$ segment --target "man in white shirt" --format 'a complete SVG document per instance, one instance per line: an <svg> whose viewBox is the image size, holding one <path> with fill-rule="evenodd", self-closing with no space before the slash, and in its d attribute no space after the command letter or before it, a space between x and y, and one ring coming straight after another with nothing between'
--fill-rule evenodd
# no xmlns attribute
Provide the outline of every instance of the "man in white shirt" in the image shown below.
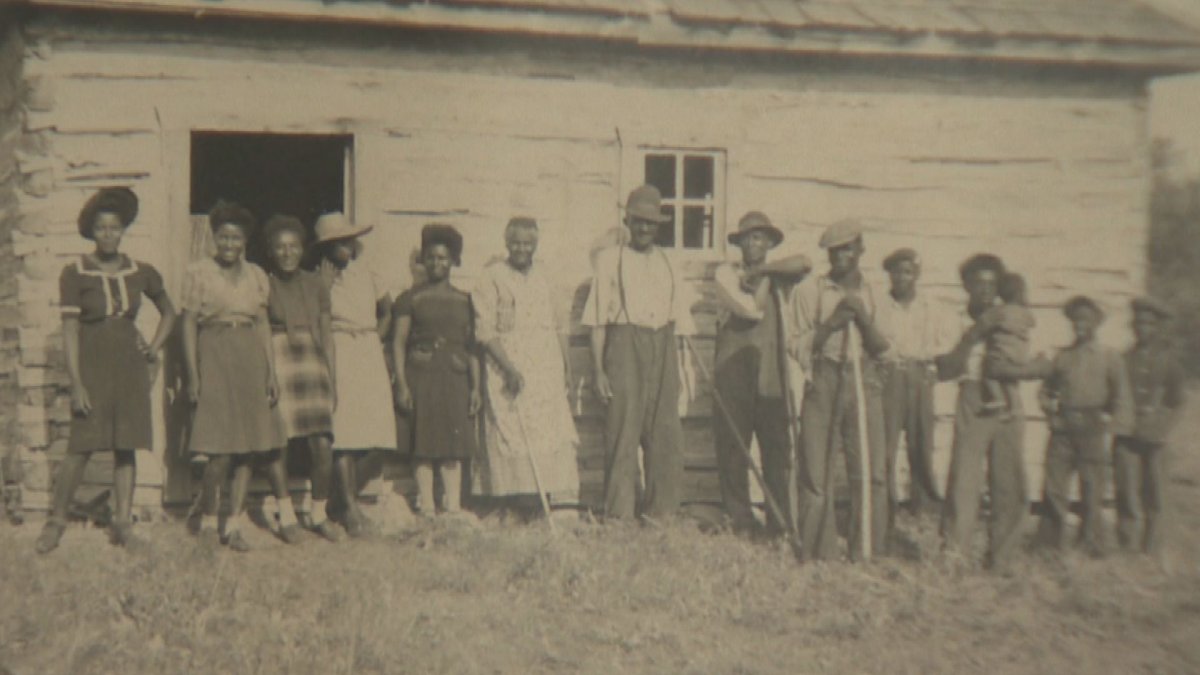
<svg viewBox="0 0 1200 675"><path fill-rule="evenodd" d="M803 458L799 494L799 525L806 559L830 559L835 556L837 537L834 508L834 476L831 465L836 449L844 450L851 495L850 558L857 561L863 554L862 509L862 481L868 480L872 493L870 517L872 550L883 552L888 538L888 503L884 496L886 471L880 377L877 358L887 350L888 342L874 324L879 295L858 269L863 250L862 226L854 220L836 222L823 233L819 244L828 252L830 272L817 277L811 277L793 290L788 316L791 326L791 349L804 370L808 384L801 413L801 450ZM867 445L870 452L870 477L863 476L863 439L859 438L858 408L866 410ZM861 355L864 397L861 407L856 399L852 361L856 352Z"/></svg>
<svg viewBox="0 0 1200 675"><path fill-rule="evenodd" d="M940 500L932 465L935 417L933 391L938 376L933 358L952 349L958 337L941 306L927 294L919 291L917 284L921 271L921 260L912 248L900 248L884 259L883 266L890 276L891 290L882 297L878 309L878 324L891 345L883 357L884 386L883 403L887 460L887 485L893 518L898 502L895 467L900 438L904 435L910 472L909 506L915 515L936 507Z"/></svg>
<svg viewBox="0 0 1200 675"><path fill-rule="evenodd" d="M582 324L590 327L596 393L607 405L604 512L608 518L629 518L637 515L638 447L644 449L645 487L640 513L654 518L677 512L681 498L683 471L683 437L678 408L680 382L677 339L696 332L680 271L655 242L661 224L671 219L662 213L660 192L652 186L644 185L632 190L626 204L625 225L630 229L630 242L601 251L596 258L595 277L582 315Z"/></svg>

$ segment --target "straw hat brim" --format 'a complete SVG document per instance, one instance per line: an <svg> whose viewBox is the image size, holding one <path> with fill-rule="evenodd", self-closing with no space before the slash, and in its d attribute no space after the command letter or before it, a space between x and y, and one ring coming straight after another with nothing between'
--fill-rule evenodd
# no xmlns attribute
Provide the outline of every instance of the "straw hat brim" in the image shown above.
<svg viewBox="0 0 1200 675"><path fill-rule="evenodd" d="M317 239L312 243L315 245L334 241L361 237L373 230L374 225L367 225L346 231L329 233Z"/></svg>

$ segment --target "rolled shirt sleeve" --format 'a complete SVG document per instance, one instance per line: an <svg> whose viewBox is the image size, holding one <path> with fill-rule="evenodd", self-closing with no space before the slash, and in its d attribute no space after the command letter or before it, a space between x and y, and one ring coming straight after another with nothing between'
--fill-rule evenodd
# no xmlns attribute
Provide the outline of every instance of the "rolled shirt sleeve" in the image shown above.
<svg viewBox="0 0 1200 675"><path fill-rule="evenodd" d="M753 295L742 288L738 271L733 264L726 263L718 266L715 271L714 278L717 300L722 310L740 318L757 321L762 319L764 315L763 309L759 307Z"/></svg>

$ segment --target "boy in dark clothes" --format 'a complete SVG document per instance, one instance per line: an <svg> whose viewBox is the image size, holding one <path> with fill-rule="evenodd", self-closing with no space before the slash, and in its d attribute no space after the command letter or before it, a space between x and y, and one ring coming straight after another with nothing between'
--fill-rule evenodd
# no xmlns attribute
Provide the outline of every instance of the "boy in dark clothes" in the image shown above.
<svg viewBox="0 0 1200 675"><path fill-rule="evenodd" d="M996 328L988 335L986 356L984 361L983 406L984 413L993 413L1013 410L1013 398L1019 395L1016 384L995 379L991 373L997 366L1021 367L1028 364L1030 358L1029 349L1029 338L1036 321L1027 306L1026 285L1022 275L1009 272L1001 276L997 288L997 294L1004 303L988 310L988 314L994 315Z"/></svg>
<svg viewBox="0 0 1200 675"><path fill-rule="evenodd" d="M1078 471L1083 512L1079 540L1093 556L1104 554L1101 512L1106 467L1111 460L1107 434L1128 434L1133 415L1128 377L1122 359L1116 351L1098 344L1094 336L1105 315L1094 301L1084 296L1076 296L1067 302L1063 311L1071 323L1075 337L1074 343L1057 354L1039 395L1042 406L1050 419L1051 435L1048 444L1045 466L1044 512L1039 527L1039 541L1058 549L1064 542L1066 516L1069 510L1069 480Z"/></svg>
<svg viewBox="0 0 1200 675"><path fill-rule="evenodd" d="M1124 358L1132 389L1135 417L1132 430L1115 438L1114 471L1118 517L1118 539L1123 548L1153 553L1158 549L1160 537L1159 518L1163 508L1164 471L1163 462L1164 446L1168 433L1178 420L1183 401L1183 365L1163 329L1174 315L1168 305L1154 298L1145 297L1132 300L1134 344L1125 354Z"/></svg>

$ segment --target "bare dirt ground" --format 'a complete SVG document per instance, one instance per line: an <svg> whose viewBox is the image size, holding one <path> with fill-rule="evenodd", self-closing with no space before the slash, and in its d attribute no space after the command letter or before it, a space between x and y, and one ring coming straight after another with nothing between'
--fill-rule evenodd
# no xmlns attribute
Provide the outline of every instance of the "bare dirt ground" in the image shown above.
<svg viewBox="0 0 1200 675"><path fill-rule="evenodd" d="M885 558L868 565L798 565L783 547L751 542L726 534L703 534L688 520L655 527L570 525L551 536L544 524L511 525L487 519L479 529L439 522L401 535L332 545L313 538L289 548L264 532L254 532L255 551L242 555L200 547L179 523L139 524L143 545L133 550L114 549L99 530L72 527L57 552L41 558L32 551L40 523L0 527L0 663L11 673L616 673L1200 673L1200 405L1200 392L1192 392L1189 416L1173 439L1170 545L1159 561L1120 553L1098 561L1073 553L1057 559L1030 553L1004 578L939 553L935 523L904 518L899 524L913 543L912 559Z"/></svg>

